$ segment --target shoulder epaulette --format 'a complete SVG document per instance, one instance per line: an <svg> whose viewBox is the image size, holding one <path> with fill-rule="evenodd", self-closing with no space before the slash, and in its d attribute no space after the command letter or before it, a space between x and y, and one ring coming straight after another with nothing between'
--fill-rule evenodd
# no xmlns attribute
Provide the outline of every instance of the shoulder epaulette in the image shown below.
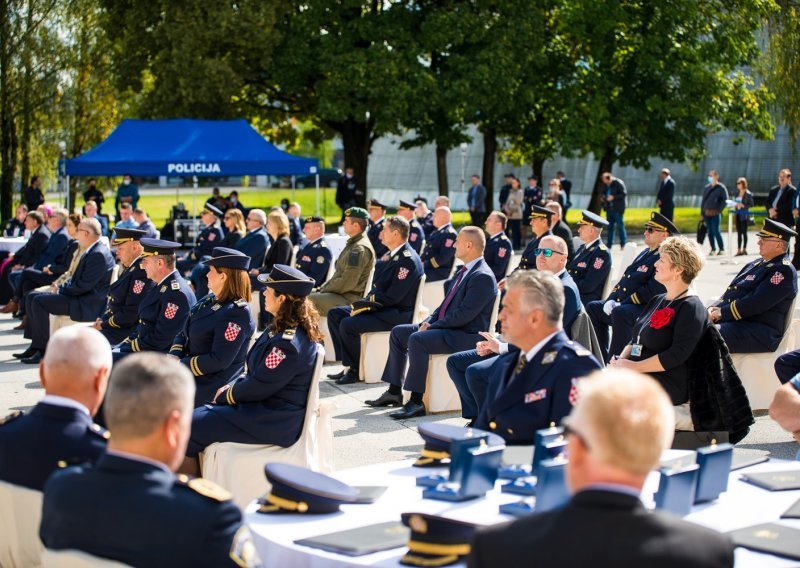
<svg viewBox="0 0 800 568"><path fill-rule="evenodd" d="M565 346L571 349L577 355L582 357L592 355L592 352L584 347L583 345L574 341L570 341L565 344Z"/></svg>
<svg viewBox="0 0 800 568"><path fill-rule="evenodd" d="M323 239L316 244L321 247L327 248L327 241Z"/></svg>
<svg viewBox="0 0 800 568"><path fill-rule="evenodd" d="M23 415L23 412L19 411L20 410L15 410L5 417L0 419L0 426L7 424L17 419Z"/></svg>
<svg viewBox="0 0 800 568"><path fill-rule="evenodd" d="M94 422L89 428L90 431L100 436L104 439L109 440L111 436L109 431Z"/></svg>
<svg viewBox="0 0 800 568"><path fill-rule="evenodd" d="M599 249L602 250L608 250L606 246L604 244L600 243L599 245Z"/></svg>
<svg viewBox="0 0 800 568"><path fill-rule="evenodd" d="M404 250L402 254L403 254L404 257L411 257L411 252L407 250Z"/></svg>
<svg viewBox="0 0 800 568"><path fill-rule="evenodd" d="M237 307L242 308L243 308L249 305L247 301L243 299L238 299L233 302Z"/></svg>
<svg viewBox="0 0 800 568"><path fill-rule="evenodd" d="M171 289L174 290L179 290L180 288L180 283L177 281L173 281L171 284Z"/></svg>
<svg viewBox="0 0 800 568"><path fill-rule="evenodd" d="M209 480L202 478L192 478L183 474L179 474L176 478L176 484L180 486L184 486L205 497L221 502L232 499L232 494L228 491L215 483Z"/></svg>
<svg viewBox="0 0 800 568"><path fill-rule="evenodd" d="M294 337L296 333L296 328L292 328L285 330L282 335L282 338L285 340L291 341Z"/></svg>

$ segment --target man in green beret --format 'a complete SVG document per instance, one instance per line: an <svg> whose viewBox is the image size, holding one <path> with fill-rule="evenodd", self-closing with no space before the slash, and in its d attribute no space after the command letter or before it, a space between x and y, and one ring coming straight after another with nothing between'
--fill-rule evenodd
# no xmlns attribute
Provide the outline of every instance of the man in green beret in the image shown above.
<svg viewBox="0 0 800 568"><path fill-rule="evenodd" d="M371 272L375 265L375 252L365 232L368 226L369 214L364 208L352 207L345 211L343 225L344 230L349 238L344 248L335 262L334 276L309 296L322 316L326 316L330 309L337 306L348 305L364 296L367 282Z"/></svg>

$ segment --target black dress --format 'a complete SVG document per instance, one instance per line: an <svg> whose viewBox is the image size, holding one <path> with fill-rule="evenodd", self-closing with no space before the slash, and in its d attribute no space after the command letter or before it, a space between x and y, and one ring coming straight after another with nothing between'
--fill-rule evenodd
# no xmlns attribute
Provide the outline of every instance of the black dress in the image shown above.
<svg viewBox="0 0 800 568"><path fill-rule="evenodd" d="M654 297L647 305L642 315L633 326L631 345L641 344L643 350L639 356L630 355L630 361L641 361L658 354L659 360L665 371L648 373L660 382L671 398L673 405L677 406L687 402L689 398L687 361L701 338L708 317L707 312L700 298L694 295L681 297L671 302L665 299L665 293ZM662 311L667 307L675 313Z"/></svg>

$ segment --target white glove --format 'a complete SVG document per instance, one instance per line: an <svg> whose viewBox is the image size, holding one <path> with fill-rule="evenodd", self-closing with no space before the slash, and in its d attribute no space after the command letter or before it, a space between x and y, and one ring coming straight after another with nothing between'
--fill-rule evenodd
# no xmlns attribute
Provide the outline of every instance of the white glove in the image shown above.
<svg viewBox="0 0 800 568"><path fill-rule="evenodd" d="M612 312L614 308L620 305L619 302L617 302L613 300L608 300L604 305L603 310L606 315L611 315Z"/></svg>

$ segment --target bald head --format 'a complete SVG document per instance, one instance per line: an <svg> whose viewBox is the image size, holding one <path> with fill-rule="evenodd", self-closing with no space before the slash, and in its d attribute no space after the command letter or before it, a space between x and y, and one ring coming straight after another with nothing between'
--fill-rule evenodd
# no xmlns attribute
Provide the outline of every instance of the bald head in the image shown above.
<svg viewBox="0 0 800 568"><path fill-rule="evenodd" d="M47 394L70 398L86 406L94 416L104 396L112 363L111 347L105 337L98 331L89 327L69 326L58 331L50 338L44 358L40 366L40 379Z"/></svg>
<svg viewBox="0 0 800 568"><path fill-rule="evenodd" d="M556 274L565 268L568 260L567 253L568 249L565 241L560 237L552 235L544 236L540 241L538 248L545 252L536 256L536 266L538 270L548 270ZM545 255L547 249L553 251L549 257Z"/></svg>
<svg viewBox="0 0 800 568"><path fill-rule="evenodd" d="M466 264L482 256L485 248L486 241L484 232L480 228L473 226L468 226L461 229L455 242L457 258Z"/></svg>
<svg viewBox="0 0 800 568"><path fill-rule="evenodd" d="M445 206L441 206L436 208L433 215L433 224L437 229L445 226L452 222L452 214L450 208Z"/></svg>

